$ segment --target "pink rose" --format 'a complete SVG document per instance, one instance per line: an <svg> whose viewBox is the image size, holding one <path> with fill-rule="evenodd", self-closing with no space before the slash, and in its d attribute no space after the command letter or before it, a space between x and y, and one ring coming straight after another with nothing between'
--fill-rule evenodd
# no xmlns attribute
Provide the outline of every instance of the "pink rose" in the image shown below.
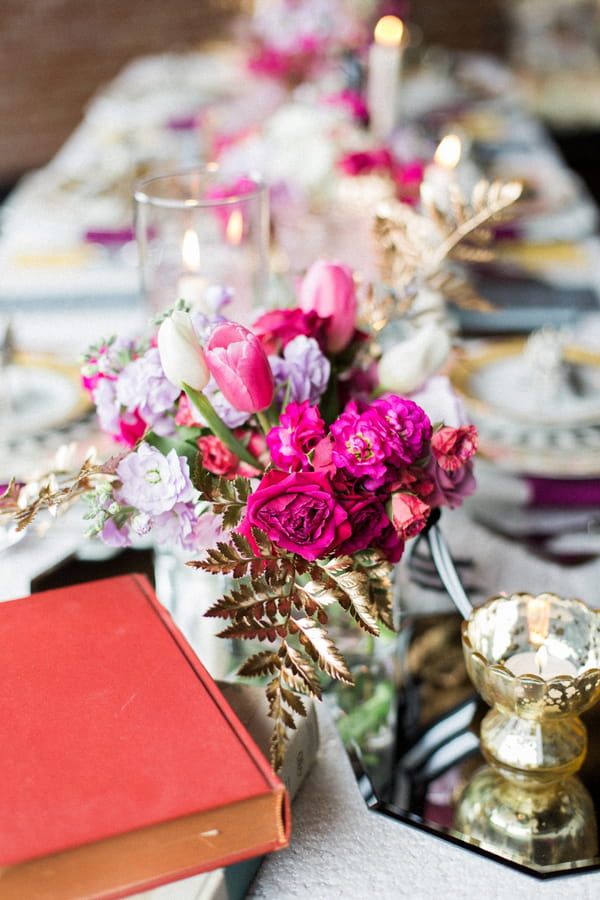
<svg viewBox="0 0 600 900"><path fill-rule="evenodd" d="M326 328L328 349L335 354L343 350L350 342L354 333L357 310L357 298L352 270L345 264L318 260L310 266L301 283L299 293L299 305L304 312L316 311L322 318L329 318Z"/></svg>
<svg viewBox="0 0 600 900"><path fill-rule="evenodd" d="M237 470L239 462L238 457L230 450L225 445L219 438L213 435L199 437L197 443L201 455L203 467L214 474L226 476L233 476Z"/></svg>
<svg viewBox="0 0 600 900"><path fill-rule="evenodd" d="M258 337L243 326L234 322L223 322L214 328L205 347L204 354L209 369L226 400L237 410L250 413L264 410L270 406L274 395L274 381L270 365Z"/></svg>
<svg viewBox="0 0 600 900"><path fill-rule="evenodd" d="M431 440L432 452L439 466L446 471L454 471L464 465L477 451L478 437L476 428L472 425L455 428L444 426L434 433Z"/></svg>
<svg viewBox="0 0 600 900"><path fill-rule="evenodd" d="M390 506L392 522L397 533L402 540L406 540L419 534L426 525L431 509L429 505L413 494L395 493L391 499Z"/></svg>
<svg viewBox="0 0 600 900"><path fill-rule="evenodd" d="M273 543L310 561L328 555L350 536L351 529L346 512L338 502L326 474L319 472L302 472L289 474L275 469L265 474L258 488L248 499L246 516L242 525L243 532L249 535L251 526L261 529Z"/></svg>

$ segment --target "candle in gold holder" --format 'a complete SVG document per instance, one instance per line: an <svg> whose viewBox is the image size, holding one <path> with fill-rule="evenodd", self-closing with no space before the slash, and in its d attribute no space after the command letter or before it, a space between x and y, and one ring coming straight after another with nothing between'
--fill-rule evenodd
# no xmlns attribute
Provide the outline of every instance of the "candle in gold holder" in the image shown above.
<svg viewBox="0 0 600 900"><path fill-rule="evenodd" d="M480 740L482 753L488 764L477 772L466 787L457 808L455 825L469 840L519 861L541 867L591 858L597 853L597 830L592 799L576 775L587 751L587 731L579 716L600 698L600 613L576 599L564 599L548 592L537 596L519 592L510 596L495 597L473 612L462 628L463 649L468 673L481 696L491 708L481 723Z"/></svg>

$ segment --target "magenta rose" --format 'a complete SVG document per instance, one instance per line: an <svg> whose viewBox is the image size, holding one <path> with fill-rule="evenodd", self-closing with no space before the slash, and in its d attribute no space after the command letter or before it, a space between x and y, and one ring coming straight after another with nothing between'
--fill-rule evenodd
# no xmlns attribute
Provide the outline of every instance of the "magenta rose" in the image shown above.
<svg viewBox="0 0 600 900"><path fill-rule="evenodd" d="M346 512L338 502L327 476L323 472L289 473L273 470L265 474L258 488L248 499L246 516L241 529L248 535L252 526L263 530L273 543L310 561L328 555L350 536L351 529Z"/></svg>
<svg viewBox="0 0 600 900"><path fill-rule="evenodd" d="M267 356L277 354L295 338L300 335L314 338L317 342L321 351L325 352L327 344L326 328L328 320L323 318L315 311L306 312L299 308L291 309L277 309L265 313L253 323L252 330L259 338Z"/></svg>
<svg viewBox="0 0 600 900"><path fill-rule="evenodd" d="M476 452L478 441L477 429L472 425L456 428L445 426L434 433L431 443L433 454L439 466L446 471L453 471L463 466Z"/></svg>
<svg viewBox="0 0 600 900"><path fill-rule="evenodd" d="M338 162L338 166L344 175L354 176L365 175L375 172L384 172L389 173L392 169L392 158L390 152L387 148L378 148L370 151L361 151L350 153L342 157Z"/></svg>
<svg viewBox="0 0 600 900"><path fill-rule="evenodd" d="M395 493L392 497L390 503L390 515L394 528L401 539L405 541L419 534L426 525L431 509L429 505L413 494Z"/></svg>
<svg viewBox="0 0 600 900"><path fill-rule="evenodd" d="M390 521L383 502L371 494L341 496L340 499L348 515L348 519L352 530L350 536L338 548L339 554L349 554L375 546L379 537L389 527Z"/></svg>
<svg viewBox="0 0 600 900"><path fill-rule="evenodd" d="M435 485L435 489L428 499L431 506L447 506L452 509L459 507L464 499L474 493L476 486L476 482L473 472L473 459L468 460L461 468L450 470L445 470L438 465L434 458L428 465L428 472L433 478Z"/></svg>

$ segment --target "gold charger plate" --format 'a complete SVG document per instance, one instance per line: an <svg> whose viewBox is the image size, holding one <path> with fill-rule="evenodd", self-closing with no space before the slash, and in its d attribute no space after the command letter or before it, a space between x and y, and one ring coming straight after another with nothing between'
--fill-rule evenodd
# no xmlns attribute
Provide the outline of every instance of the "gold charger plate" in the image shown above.
<svg viewBox="0 0 600 900"><path fill-rule="evenodd" d="M82 386L79 367L47 355L17 353L11 363L0 371L0 443L16 445L28 438L37 438L49 432L64 428L82 418L91 408L90 398Z"/></svg>
<svg viewBox="0 0 600 900"><path fill-rule="evenodd" d="M564 346L563 359L570 373L586 389L580 397L573 393L563 396L561 404L543 403L534 395L531 379L525 378L517 366L527 343L525 339L491 341L483 347L466 350L457 357L450 374L453 385L464 400L469 414L479 431L481 455L508 471L556 477L587 477L600 474L600 355L576 346Z"/></svg>

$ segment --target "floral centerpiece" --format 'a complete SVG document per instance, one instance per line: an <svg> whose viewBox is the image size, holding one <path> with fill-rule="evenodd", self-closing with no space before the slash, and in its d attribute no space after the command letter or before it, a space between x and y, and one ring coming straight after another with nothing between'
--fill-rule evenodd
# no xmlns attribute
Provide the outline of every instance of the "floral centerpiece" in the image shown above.
<svg viewBox="0 0 600 900"><path fill-rule="evenodd" d="M393 627L389 579L407 540L424 529L434 508L457 506L474 488L472 461L478 440L473 425L435 423L414 399L386 391L377 376L378 346L369 332L358 326L358 300L352 271L342 264L321 260L312 265L299 287L297 307L264 312L248 328L224 317L229 292L217 288L209 294L214 306L208 314L189 310L180 302L145 338L108 340L90 351L83 366L84 381L97 408L100 425L120 443L117 453L102 464L88 457L76 473L55 472L33 486L12 483L0 501L0 509L26 526L41 508L55 509L86 495L91 532L113 546L128 546L137 535L151 533L158 544L176 542L196 556L188 565L232 577L232 589L206 613L225 620L222 636L265 643L242 664L240 675L268 677L266 689L273 721L272 762L279 766L294 713L304 714L302 695L321 696L320 674L351 683L349 668L327 630L329 608L336 603L365 631L377 636L380 622Z"/></svg>

